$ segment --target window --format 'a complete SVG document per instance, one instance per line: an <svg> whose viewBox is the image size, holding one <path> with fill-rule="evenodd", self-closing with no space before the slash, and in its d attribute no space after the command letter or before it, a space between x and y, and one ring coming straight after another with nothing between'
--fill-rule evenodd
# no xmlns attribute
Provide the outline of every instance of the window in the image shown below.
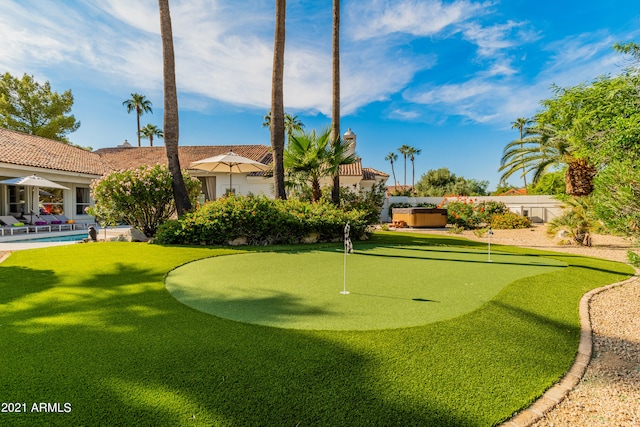
<svg viewBox="0 0 640 427"><path fill-rule="evenodd" d="M8 186L9 212L12 215L18 217L22 216L25 212L25 206L26 202L25 195L25 187L19 186Z"/></svg>
<svg viewBox="0 0 640 427"><path fill-rule="evenodd" d="M63 193L63 189L51 188L39 188L39 210L47 214L64 214Z"/></svg>
<svg viewBox="0 0 640 427"><path fill-rule="evenodd" d="M86 215L86 210L90 205L90 191L88 187L76 187L76 215Z"/></svg>

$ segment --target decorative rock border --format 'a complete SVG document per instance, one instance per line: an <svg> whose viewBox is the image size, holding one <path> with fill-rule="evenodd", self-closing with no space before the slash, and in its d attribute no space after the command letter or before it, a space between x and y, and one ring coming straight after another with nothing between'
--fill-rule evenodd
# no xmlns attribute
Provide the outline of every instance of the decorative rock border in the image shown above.
<svg viewBox="0 0 640 427"><path fill-rule="evenodd" d="M538 421L548 412L565 399L568 394L581 380L591 359L593 346L593 334L589 310L591 299L596 295L609 289L627 284L636 280L640 277L636 274L627 280L595 289L587 293L581 298L579 306L579 314L581 326L581 335L577 354L572 366L562 379L550 388L533 404L499 426L506 427L528 427Z"/></svg>

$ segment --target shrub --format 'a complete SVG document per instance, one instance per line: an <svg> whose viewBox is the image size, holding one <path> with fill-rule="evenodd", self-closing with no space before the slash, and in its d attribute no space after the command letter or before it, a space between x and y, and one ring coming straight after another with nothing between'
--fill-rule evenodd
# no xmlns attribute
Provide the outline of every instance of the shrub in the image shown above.
<svg viewBox="0 0 640 427"><path fill-rule="evenodd" d="M152 166L141 166L137 168L112 172L93 182L90 189L96 204L88 209L89 214L95 216L102 225L113 225L123 222L141 231L148 236L155 235L158 226L170 218L175 212L172 184L172 176L166 166L156 165ZM183 172L183 176L192 204L194 204L200 191L200 181Z"/></svg>
<svg viewBox="0 0 640 427"><path fill-rule="evenodd" d="M480 217L477 215L473 200L463 197L459 197L454 200L450 201L445 198L443 202L446 204L448 223L454 225L461 227L464 229L472 229L477 227L481 221Z"/></svg>
<svg viewBox="0 0 640 427"><path fill-rule="evenodd" d="M491 201L484 201L477 203L474 207L476 214L479 218L479 222L490 223L491 219L494 215L507 213L509 210L505 203L501 202Z"/></svg>
<svg viewBox="0 0 640 427"><path fill-rule="evenodd" d="M447 230L449 233L456 234L460 234L464 231L464 227L458 225L454 225Z"/></svg>
<svg viewBox="0 0 640 427"><path fill-rule="evenodd" d="M521 215L510 212L506 212L504 213L496 214L492 216L491 221L491 227L495 229L512 229L527 228L531 227L530 219Z"/></svg>
<svg viewBox="0 0 640 427"><path fill-rule="evenodd" d="M628 260L631 265L637 268L640 268L640 254L637 253L632 250L628 250L627 253Z"/></svg>
<svg viewBox="0 0 640 427"><path fill-rule="evenodd" d="M357 193L343 187L340 188L340 205L343 210L348 211L358 210L366 212L366 220L368 224L376 224L380 222L381 209L385 199L386 188L384 183L380 183L373 186L370 191L361 191ZM322 195L328 203L331 199L330 192Z"/></svg>
<svg viewBox="0 0 640 427"><path fill-rule="evenodd" d="M318 233L320 241L328 241L342 238L345 224L350 223L352 236L357 238L364 234L370 218L370 211L356 209L345 210L326 202L310 203L294 199L285 201L270 199L264 196L231 196L207 203L194 212L187 214L179 220L166 222L158 230L156 242L163 244L192 244L225 245L238 238L246 238L248 245L264 245L280 243L296 243L312 233Z"/></svg>
<svg viewBox="0 0 640 427"><path fill-rule="evenodd" d="M561 231L566 231L571 238L568 243L572 243L581 246L592 246L591 233L599 229L599 221L595 218L593 210L593 204L590 197L586 196L584 197L570 197L565 200L566 205L561 215L555 218L548 224L547 233L550 235L554 235Z"/></svg>
<svg viewBox="0 0 640 427"><path fill-rule="evenodd" d="M388 208L388 214L391 215L392 215L392 210L395 208L408 208L413 207L413 205L409 203L405 202L400 202L398 203L391 203Z"/></svg>
<svg viewBox="0 0 640 427"><path fill-rule="evenodd" d="M437 207L436 204L427 202L421 202L416 205L416 207L420 207L433 209Z"/></svg>

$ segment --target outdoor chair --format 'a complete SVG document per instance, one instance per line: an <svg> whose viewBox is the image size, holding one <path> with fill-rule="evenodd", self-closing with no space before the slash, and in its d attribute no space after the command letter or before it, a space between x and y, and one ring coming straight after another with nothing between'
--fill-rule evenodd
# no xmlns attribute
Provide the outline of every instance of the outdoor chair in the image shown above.
<svg viewBox="0 0 640 427"><path fill-rule="evenodd" d="M49 226L53 227L57 227L58 231L62 231L64 227L70 231L74 229L74 224L68 223L63 222L62 220L52 215L39 215L39 218L46 222Z"/></svg>
<svg viewBox="0 0 640 427"><path fill-rule="evenodd" d="M61 214L54 214L56 215L51 215L58 220L63 224L70 225L72 230L76 230L78 227L85 228L85 224L76 223L75 220L72 220L65 216Z"/></svg>
<svg viewBox="0 0 640 427"><path fill-rule="evenodd" d="M23 222L28 226L30 231L35 231L36 233L40 230L45 230L51 232L51 226L45 221L41 219L38 215L34 214L28 214L23 217Z"/></svg>
<svg viewBox="0 0 640 427"><path fill-rule="evenodd" d="M14 235L14 231L24 231L29 234L29 227L22 222L16 219L15 217L6 215L8 216L0 216L0 221L5 225L1 227L3 237L9 230L11 235Z"/></svg>

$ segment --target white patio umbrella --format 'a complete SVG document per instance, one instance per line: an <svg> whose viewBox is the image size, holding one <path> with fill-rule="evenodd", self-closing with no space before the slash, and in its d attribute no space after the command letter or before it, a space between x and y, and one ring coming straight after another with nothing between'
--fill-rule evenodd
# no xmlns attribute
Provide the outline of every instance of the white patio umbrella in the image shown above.
<svg viewBox="0 0 640 427"><path fill-rule="evenodd" d="M47 179L37 176L34 174L29 176L19 177L0 181L0 184L19 186L32 187L32 202L31 215L33 215L35 209L37 209L39 202L39 187L49 188L70 189Z"/></svg>
<svg viewBox="0 0 640 427"><path fill-rule="evenodd" d="M230 179L229 184L230 192L232 189L232 173L245 173L269 170L269 166L264 164L242 156L240 156L231 151L230 151L225 154L215 156L190 163L190 168L208 171L211 172L228 172Z"/></svg>

